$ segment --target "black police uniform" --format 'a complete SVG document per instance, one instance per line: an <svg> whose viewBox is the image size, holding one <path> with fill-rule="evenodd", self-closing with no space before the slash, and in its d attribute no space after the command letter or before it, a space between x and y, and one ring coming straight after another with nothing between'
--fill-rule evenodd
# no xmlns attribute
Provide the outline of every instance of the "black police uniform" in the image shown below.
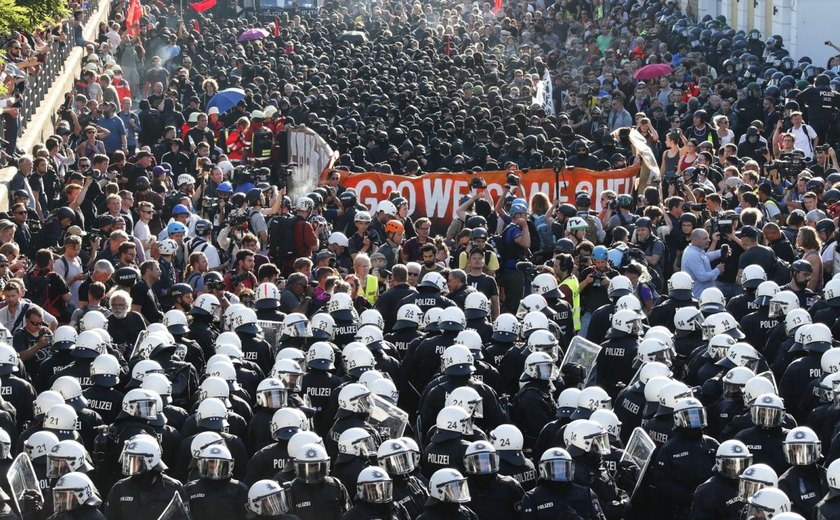
<svg viewBox="0 0 840 520"><path fill-rule="evenodd" d="M435 380L427 386L421 399L421 407L420 411L421 427L424 431L435 424L438 412L444 407L446 397L455 389L464 386L469 386L478 392L482 399L483 411L483 417L474 419L474 423L486 431L494 429L507 421L507 416L501 405L496 392L486 384L469 376L465 376L446 374Z"/></svg>
<svg viewBox="0 0 840 520"><path fill-rule="evenodd" d="M390 332L384 335L384 340L394 345L396 353L400 360L404 360L410 344L423 335L415 328L405 328ZM468 328L471 328L468 321ZM386 330L388 330L386 324Z"/></svg>
<svg viewBox="0 0 840 520"><path fill-rule="evenodd" d="M340 410L337 414L337 418L324 440L325 447L330 456L334 458L338 452L337 442L341 434L348 429L356 427L365 429L374 437L375 445L381 444L381 438L379 433L366 422L368 415L367 413L359 413L349 412L345 410Z"/></svg>
<svg viewBox="0 0 840 520"><path fill-rule="evenodd" d="M621 438L622 442L627 443L632 432L636 427L641 426L646 400L644 396L644 386L640 382L624 388L615 399L613 407L613 411L618 418L622 425L621 432Z"/></svg>
<svg viewBox="0 0 840 520"><path fill-rule="evenodd" d="M525 450L532 450L543 428L555 418L557 411L556 404L551 394L551 385L549 381L529 380L513 398L513 422L521 429L524 439Z"/></svg>
<svg viewBox="0 0 840 520"><path fill-rule="evenodd" d="M398 504L394 503L376 504L360 500L357 500L354 506L341 517L341 520L409 520L414 517L409 515L405 508Z"/></svg>
<svg viewBox="0 0 840 520"><path fill-rule="evenodd" d="M303 520L338 520L348 509L349 498L346 490L339 480L333 477L327 476L322 482L314 483L307 483L296 477L291 483L291 493L292 512L297 515Z"/></svg>
<svg viewBox="0 0 840 520"><path fill-rule="evenodd" d="M739 497L738 492L739 481L716 474L696 488L691 513L691 520L739 520L746 503Z"/></svg>
<svg viewBox="0 0 840 520"><path fill-rule="evenodd" d="M629 495L616 485L615 481L604 465L602 456L595 453L572 453L579 450L572 448L571 454L575 462L574 477L574 482L580 485L589 487L598 497L603 512L607 519L613 519L617 520L623 517L629 506Z"/></svg>
<svg viewBox="0 0 840 520"><path fill-rule="evenodd" d="M398 309L404 305L409 304L413 304L418 305L423 313L427 312L430 308L447 308L456 305L453 301L446 297L440 294L439 290L435 287L425 286L417 286L417 293L409 293L406 297L399 301L395 308Z"/></svg>
<svg viewBox="0 0 840 520"><path fill-rule="evenodd" d="M467 479L471 498L470 507L480 520L490 520L498 518L517 518L517 506L524 496L524 491L517 481L512 478L493 473L489 475L468 475Z"/></svg>
<svg viewBox="0 0 840 520"><path fill-rule="evenodd" d="M429 337L420 342L414 350L409 350L403 363L403 377L415 387L418 391L423 389L434 377L440 370L442 355L446 348L455 344L455 339L458 333L457 331L443 331L440 335Z"/></svg>
<svg viewBox="0 0 840 520"><path fill-rule="evenodd" d="M288 440L281 440L267 445L256 452L247 463L247 470L243 479L246 484L251 485L262 479L269 479L277 473L283 470L286 464L293 461L288 452Z"/></svg>
<svg viewBox="0 0 840 520"><path fill-rule="evenodd" d="M746 315L740 322L742 330L746 336L745 341L758 350L763 351L772 329L779 324L779 320L769 317L769 306L762 306L757 310Z"/></svg>
<svg viewBox="0 0 840 520"><path fill-rule="evenodd" d="M418 477L411 475L392 475L392 494L394 503L402 506L407 512L410 518L415 518L423 512L424 505L428 497L427 486Z"/></svg>
<svg viewBox="0 0 840 520"><path fill-rule="evenodd" d="M718 442L713 438L703 435L701 430L678 429L655 454L650 467L651 475L650 482L658 502L653 506L658 510L659 518L678 520L687 518L692 504L694 492L698 486L712 476Z"/></svg>
<svg viewBox="0 0 840 520"><path fill-rule="evenodd" d="M553 482L541 481L534 489L526 493L521 503L520 510L520 519L525 520L547 520L565 519L602 520L606 518L596 495L589 487L572 482Z"/></svg>
<svg viewBox="0 0 840 520"><path fill-rule="evenodd" d="M505 450L497 450L500 459L498 474L511 477L518 482L525 492L532 490L536 486L537 480L537 473L533 462L525 457L521 451Z"/></svg>
<svg viewBox="0 0 840 520"><path fill-rule="evenodd" d="M19 429L33 419L33 403L35 402L37 395L35 388L27 381L12 374L0 376L0 396L13 405L16 412L16 419Z"/></svg>
<svg viewBox="0 0 840 520"><path fill-rule="evenodd" d="M198 314L192 314L192 320L187 337L197 343L201 348L205 360L211 358L215 353L215 342L219 334L219 330L213 325L213 316Z"/></svg>
<svg viewBox="0 0 840 520"><path fill-rule="evenodd" d="M723 427L729 424L733 418L744 413L746 409L741 394L736 397L723 397L708 407L707 416L708 414L708 422L707 433L712 436L719 439Z"/></svg>
<svg viewBox="0 0 840 520"><path fill-rule="evenodd" d="M803 422L818 403L818 395L807 395L809 384L815 379L821 380L823 375L820 362L821 353L809 351L805 356L792 362L785 372L779 383L779 394L786 404L787 410L792 413L798 422Z"/></svg>
<svg viewBox="0 0 840 520"><path fill-rule="evenodd" d="M778 488L786 494L791 502L791 510L807 518L813 518L814 510L817 505L825 495L828 489L826 481L825 470L816 464L805 466L792 466L779 477Z"/></svg>
<svg viewBox="0 0 840 520"><path fill-rule="evenodd" d="M815 520L840 520L840 499L838 499L839 493L833 488L829 488L828 493L823 498L815 507Z"/></svg>
<svg viewBox="0 0 840 520"><path fill-rule="evenodd" d="M237 331L237 335L240 337L244 359L257 363L264 374L269 374L274 363L274 357L272 353L271 346L264 340L256 335Z"/></svg>
<svg viewBox="0 0 840 520"><path fill-rule="evenodd" d="M87 401L89 407L100 415L104 424L112 424L120 412L124 394L112 387L107 387L98 385L94 385L84 390L83 395Z"/></svg>
<svg viewBox="0 0 840 520"><path fill-rule="evenodd" d="M109 520L95 506L87 505L80 505L72 510L54 514L48 517L49 520Z"/></svg>
<svg viewBox="0 0 840 520"><path fill-rule="evenodd" d="M614 399L623 388L630 383L634 374L633 367L633 362L637 355L638 337L616 331L608 333L608 339L603 343L589 378L589 385L596 385L602 388Z"/></svg>
<svg viewBox="0 0 840 520"><path fill-rule="evenodd" d="M367 459L349 454L339 453L332 464L330 470L330 474L341 482L347 490L353 490L355 497L356 486L359 473L369 465Z"/></svg>
<svg viewBox="0 0 840 520"><path fill-rule="evenodd" d="M424 507L424 512L415 520L478 520L478 516L466 505L457 503L443 502L430 497L427 501Z"/></svg>
<svg viewBox="0 0 840 520"><path fill-rule="evenodd" d="M271 431L270 424L276 410L263 408L259 406L254 409L254 414L248 425L246 440L246 445L253 454L266 446L271 444L275 441L271 436Z"/></svg>
<svg viewBox="0 0 840 520"><path fill-rule="evenodd" d="M246 511L243 505L247 503L248 489L243 483L233 479L213 480L202 478L188 483L181 490L182 499L188 506L192 517L196 519L203 518L217 518L241 520L246 519Z"/></svg>
<svg viewBox="0 0 840 520"><path fill-rule="evenodd" d="M726 310L736 321L740 322L742 318L748 314L758 310L761 307L755 302L756 294L756 289L745 289L742 293L735 296L727 302Z"/></svg>
<svg viewBox="0 0 840 520"><path fill-rule="evenodd" d="M181 483L174 479L157 471L151 471L125 478L117 482L111 489L105 502L105 516L110 520L143 520L160 516L169 504L175 494L180 492L182 487Z"/></svg>
<svg viewBox="0 0 840 520"><path fill-rule="evenodd" d="M76 359L70 350L57 350L53 348L51 357L42 362L36 373L32 375L32 381L33 385L37 391L42 392L51 388L51 384L55 375L63 369L71 365Z"/></svg>
<svg viewBox="0 0 840 520"><path fill-rule="evenodd" d="M653 307L648 317L648 322L651 327L656 326L663 326L671 330L675 330L674 321L674 317L676 312L679 308L691 306L692 307L698 307L698 301L692 298L684 299L679 299L672 297L668 297Z"/></svg>
<svg viewBox="0 0 840 520"><path fill-rule="evenodd" d="M784 440L789 431L787 428L779 427L768 428L753 426L742 431L735 435L734 439L742 442L746 445L753 457L753 464L761 463L766 464L772 468L779 476L790 467L785 458L783 448Z"/></svg>
<svg viewBox="0 0 840 520"><path fill-rule="evenodd" d="M594 343L599 344L603 343L606 339L607 331L609 330L612 317L615 311L615 304L611 302L601 306L593 312L589 327L586 335L586 339Z"/></svg>
<svg viewBox="0 0 840 520"><path fill-rule="evenodd" d="M516 342L512 341L509 342L505 341L491 340L491 341L485 350L485 357L490 364L500 370L502 360L508 351L518 346Z"/></svg>
<svg viewBox="0 0 840 520"><path fill-rule="evenodd" d="M459 433L447 431L438 431L432 439L432 441L423 451L421 468L423 476L428 479L438 470L446 468L454 468L463 473L465 472L463 459L467 448L469 444Z"/></svg>

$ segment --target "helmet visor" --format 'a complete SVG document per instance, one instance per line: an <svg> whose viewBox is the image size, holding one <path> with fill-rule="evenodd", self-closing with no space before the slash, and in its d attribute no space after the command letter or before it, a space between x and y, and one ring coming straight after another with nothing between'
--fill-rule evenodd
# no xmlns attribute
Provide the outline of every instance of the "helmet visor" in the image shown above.
<svg viewBox="0 0 840 520"><path fill-rule="evenodd" d="M770 301L769 306L769 317L772 318L780 317L784 315L787 307L787 305L785 302L775 301Z"/></svg>
<svg viewBox="0 0 840 520"><path fill-rule="evenodd" d="M64 475L73 471L73 469L70 465L70 461L65 458L52 457L49 453L47 456L47 463L46 467L47 473L47 477L57 479Z"/></svg>
<svg viewBox="0 0 840 520"><path fill-rule="evenodd" d="M784 418L784 410L777 408L758 406L753 405L750 410L752 422L757 426L767 428L769 428L781 426Z"/></svg>
<svg viewBox="0 0 840 520"><path fill-rule="evenodd" d="M606 455L610 453L611 449L610 450L609 438L608 434L605 432L592 437L591 452L597 453L602 455Z"/></svg>
<svg viewBox="0 0 840 520"><path fill-rule="evenodd" d="M390 503L393 499L393 485L392 481L382 481L378 482L358 483L358 494L363 500L372 503Z"/></svg>
<svg viewBox="0 0 840 520"><path fill-rule="evenodd" d="M723 394L725 398L736 399L740 399L743 394L743 386L741 385L731 383L724 381L723 384Z"/></svg>
<svg viewBox="0 0 840 520"><path fill-rule="evenodd" d="M438 486L441 495L440 499L444 502L457 503L465 503L470 502L471 498L468 485L466 479L463 480L453 481Z"/></svg>
<svg viewBox="0 0 840 520"><path fill-rule="evenodd" d="M556 378L557 372L556 365L552 362L550 363L539 363L532 366L532 374L536 379L546 381L552 380Z"/></svg>
<svg viewBox="0 0 840 520"><path fill-rule="evenodd" d="M198 471L201 478L205 478L213 480L229 479L232 475L234 461L230 460L204 458L202 459L198 459L197 464Z"/></svg>
<svg viewBox="0 0 840 520"><path fill-rule="evenodd" d="M287 513L290 508L286 491L282 490L272 494L252 500L252 509L262 516L275 516Z"/></svg>
<svg viewBox="0 0 840 520"><path fill-rule="evenodd" d="M540 478L548 481L563 482L573 481L574 471L574 463L572 460L556 459L555 460L541 461L539 465Z"/></svg>
<svg viewBox="0 0 840 520"><path fill-rule="evenodd" d="M286 332L288 336L294 337L305 338L312 337L312 330L309 321L302 321L295 323L291 324L286 327Z"/></svg>
<svg viewBox="0 0 840 520"><path fill-rule="evenodd" d="M259 391L257 394L257 402L261 407L269 409L279 409L285 407L287 403L287 394L285 389L277 388L269 388L271 389Z"/></svg>
<svg viewBox="0 0 840 520"><path fill-rule="evenodd" d="M821 447L820 442L814 443L785 443L783 446L785 457L788 463L792 465L810 465L816 463L821 457L820 451Z"/></svg>
<svg viewBox="0 0 840 520"><path fill-rule="evenodd" d="M497 473L499 469L499 455L495 453L484 452L467 455L464 460L466 473L477 475L484 475Z"/></svg>
<svg viewBox="0 0 840 520"><path fill-rule="evenodd" d="M772 485L770 483L744 479L743 477L739 479L739 487L738 496L745 502L754 494L760 490Z"/></svg>
<svg viewBox="0 0 840 520"><path fill-rule="evenodd" d="M76 492L73 490L63 490L65 489L58 490L54 489L52 493L53 495L53 507L55 513L59 513L72 510L76 508L80 505L76 496Z"/></svg>
<svg viewBox="0 0 840 520"><path fill-rule="evenodd" d="M719 470L721 474L729 478L733 479L737 478L744 470L752 464L752 456L748 457L722 457L718 459L719 465Z"/></svg>
<svg viewBox="0 0 840 520"><path fill-rule="evenodd" d="M715 336L715 328L712 324L703 324L701 326L702 336L703 340L707 341L711 339Z"/></svg>
<svg viewBox="0 0 840 520"><path fill-rule="evenodd" d="M329 470L329 461L321 461L319 462L295 462L295 468L297 476L308 483L322 482L327 475Z"/></svg>
<svg viewBox="0 0 840 520"><path fill-rule="evenodd" d="M468 402L469 407L469 411L471 411L473 418L484 418L483 409L483 399Z"/></svg>
<svg viewBox="0 0 840 520"><path fill-rule="evenodd" d="M379 458L379 464L385 468L389 475L396 476L406 475L412 472L416 467L413 454L410 452L403 452Z"/></svg>
<svg viewBox="0 0 840 520"><path fill-rule="evenodd" d="M144 419L152 419L157 418L158 412L156 400L146 400L144 401L136 401L133 403L134 407L134 416Z"/></svg>
<svg viewBox="0 0 840 520"><path fill-rule="evenodd" d="M122 473L126 476L131 476L145 472L147 469L145 461L145 456L141 454L135 454L123 453L122 458Z"/></svg>
<svg viewBox="0 0 840 520"><path fill-rule="evenodd" d="M302 374L288 372L284 372L279 374L280 379L285 383L287 389L293 392L298 392L301 390L300 381Z"/></svg>
<svg viewBox="0 0 840 520"><path fill-rule="evenodd" d="M694 408L690 409L677 411L674 415L675 427L680 428L684 428L699 429L707 426L706 410L702 408Z"/></svg>
<svg viewBox="0 0 840 520"><path fill-rule="evenodd" d="M376 441L372 436L369 436L359 440L355 443L359 450L359 456L365 457L369 457L376 454L377 450Z"/></svg>

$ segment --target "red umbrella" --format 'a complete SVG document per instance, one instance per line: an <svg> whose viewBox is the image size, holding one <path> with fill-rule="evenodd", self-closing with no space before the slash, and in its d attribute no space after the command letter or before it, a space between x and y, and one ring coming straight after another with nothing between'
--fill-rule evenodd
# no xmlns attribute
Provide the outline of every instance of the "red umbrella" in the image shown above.
<svg viewBox="0 0 840 520"><path fill-rule="evenodd" d="M649 80L654 79L671 74L673 70L669 64L651 64L640 68L634 72L633 77L637 80Z"/></svg>

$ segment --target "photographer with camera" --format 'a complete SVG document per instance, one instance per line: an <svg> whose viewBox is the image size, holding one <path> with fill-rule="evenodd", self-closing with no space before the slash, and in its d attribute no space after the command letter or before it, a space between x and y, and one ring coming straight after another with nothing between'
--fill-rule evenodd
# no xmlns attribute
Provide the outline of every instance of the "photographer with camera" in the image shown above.
<svg viewBox="0 0 840 520"><path fill-rule="evenodd" d="M816 154L815 161L815 165L811 166L810 170L817 176L825 176L829 170L840 171L840 167L835 150L828 144L823 144L816 146L815 152Z"/></svg>
<svg viewBox="0 0 840 520"><path fill-rule="evenodd" d="M44 312L39 306L31 306L24 315L24 325L13 334L12 345L19 354L28 374L37 374L39 366L45 361L51 357L52 331L44 322Z"/></svg>
<svg viewBox="0 0 840 520"><path fill-rule="evenodd" d="M609 206L613 215L609 218L607 229L612 230L619 226L624 227L631 236L635 229L638 215L632 213L633 205L633 197L627 194L620 194L615 201L611 201Z"/></svg>
<svg viewBox="0 0 840 520"><path fill-rule="evenodd" d="M593 248L591 257L593 262L591 266L585 268L578 274L580 296L582 308L580 335L586 337L592 315L599 307L610 303L608 289L610 281L621 273L611 268L609 263L607 246L599 245Z"/></svg>

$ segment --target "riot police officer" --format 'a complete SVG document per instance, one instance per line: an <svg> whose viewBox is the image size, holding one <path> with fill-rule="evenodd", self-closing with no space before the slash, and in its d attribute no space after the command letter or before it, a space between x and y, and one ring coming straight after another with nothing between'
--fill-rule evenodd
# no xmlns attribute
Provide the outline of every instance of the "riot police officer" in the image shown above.
<svg viewBox="0 0 840 520"><path fill-rule="evenodd" d="M815 507L815 519L835 520L840 518L840 499L838 499L840 487L840 460L835 460L827 468L826 473L828 488L828 492L823 498Z"/></svg>
<svg viewBox="0 0 840 520"><path fill-rule="evenodd" d="M763 281L757 288L755 292L755 302L758 306L758 309L746 315L740 321L741 325L746 337L745 341L756 348L762 349L767 343L770 332L780 321L769 317L769 307L770 301L780 290L778 285L772 281Z"/></svg>
<svg viewBox="0 0 840 520"><path fill-rule="evenodd" d="M197 518L208 518L216 516L223 518L244 519L242 504L247 500L248 489L245 484L233 478L234 457L224 445L213 444L202 449L197 459L198 479L190 482L184 486L181 492L184 501L189 507L191 515Z"/></svg>
<svg viewBox="0 0 840 520"><path fill-rule="evenodd" d="M282 470L290 460L290 456L288 452L288 443L293 436L304 428L307 423L306 415L298 409L288 408L278 408L274 413L270 423L270 436L275 442L267 445L258 450L250 459L244 479L245 483L252 483L265 478L270 478Z"/></svg>
<svg viewBox="0 0 840 520"><path fill-rule="evenodd" d="M525 447L529 450L533 448L541 431L556 416L556 406L551 394L553 381L557 376L555 360L548 354L540 350L529 355L525 361L525 368L523 373L524 383L514 398L514 422L520 426L525 439Z"/></svg>
<svg viewBox="0 0 840 520"><path fill-rule="evenodd" d="M641 317L633 310L620 310L613 315L610 328L607 334L607 338L598 354L595 365L589 377L590 383L604 388L611 397L615 398L620 390L629 384L633 376L632 361L636 356L639 336L641 332Z"/></svg>
<svg viewBox="0 0 840 520"><path fill-rule="evenodd" d="M751 465L752 459L750 452L742 442L735 440L728 440L718 446L715 456L716 461L714 469L714 475L697 487L691 512L691 520L721 520L725 519L738 520L745 505L738 492L739 486L739 476L747 467Z"/></svg>
<svg viewBox="0 0 840 520"><path fill-rule="evenodd" d="M99 511L102 501L96 488L88 476L79 472L71 472L58 479L52 489L52 500L54 507L54 514L48 518L54 520L106 520L106 516Z"/></svg>
<svg viewBox="0 0 840 520"><path fill-rule="evenodd" d="M393 520L407 520L411 518L405 508L394 501L393 488L393 480L383 468L372 466L362 470L358 476L358 483L356 487L355 504L349 511L342 516L342 520L367 520L373 518L379 518Z"/></svg>
<svg viewBox="0 0 840 520"><path fill-rule="evenodd" d="M356 489L357 479L361 471L375 461L376 453L378 448L375 444L375 440L369 431L363 428L353 427L343 431L338 440L338 453L335 463L331 469L332 475L342 482L346 489Z"/></svg>
<svg viewBox="0 0 840 520"><path fill-rule="evenodd" d="M115 388L119 384L120 364L116 357L110 354L101 354L90 364L90 375L93 385L83 391L83 395L88 402L88 406L99 414L105 424L111 424L118 416L124 396L124 393Z"/></svg>
<svg viewBox="0 0 840 520"><path fill-rule="evenodd" d="M788 432L783 445L783 450L786 460L792 466L779 477L779 488L791 499L792 511L812 519L816 505L826 493L825 484L825 471L818 463L821 458L821 443L813 430L807 427L797 427Z"/></svg>
<svg viewBox="0 0 840 520"><path fill-rule="evenodd" d="M248 491L246 506L247 511L252 514L257 518L271 520L300 520L299 516L289 513L291 507L290 486L288 483L280 484L273 480L265 479L257 482L252 485Z"/></svg>
<svg viewBox="0 0 840 520"><path fill-rule="evenodd" d="M329 475L329 466L330 458L323 446L311 443L302 446L298 457L294 460L296 477L291 483L292 511L303 520L338 520L349 509L349 498L346 490L339 480Z"/></svg>
<svg viewBox="0 0 840 520"><path fill-rule="evenodd" d="M575 462L574 475L574 481L581 485L588 485L597 495L604 514L609 519L618 519L623 517L629 506L630 499L626 492L617 486L614 479L606 469L604 465L604 456L610 453L609 439L606 430L597 422L586 419L580 419L571 422L564 430L563 439L567 450Z"/></svg>
<svg viewBox="0 0 840 520"><path fill-rule="evenodd" d="M764 393L755 398L750 407L750 416L754 425L736 434L734 438L744 443L752 453L754 462L766 464L778 473L785 471L788 466L783 450L783 443L789 431L782 426L785 418L785 410L783 400L773 393Z"/></svg>
<svg viewBox="0 0 840 520"><path fill-rule="evenodd" d="M394 439L383 442L379 447L377 453L378 465L385 469L392 480L392 498L395 504L398 504L405 508L410 518L415 518L421 514L425 503L429 496L426 484L416 476L412 475L415 471L415 458L407 445L401 439Z"/></svg>
<svg viewBox="0 0 840 520"><path fill-rule="evenodd" d="M566 450L559 448L551 448L542 455L539 461L539 480L537 486L524 495L520 508L520 515L523 520L546 520L560 518L579 518L587 520L602 520L606 518L601 509L599 499L589 487L575 483L575 462Z"/></svg>
<svg viewBox="0 0 840 520"><path fill-rule="evenodd" d="M523 489L515 479L499 474L499 456L491 444L487 441L475 441L468 446L464 459L464 465L472 499L471 508L479 519L489 519L498 518L500 514L509 517L515 517L517 513L516 506L522 499L524 495Z"/></svg>
<svg viewBox="0 0 840 520"><path fill-rule="evenodd" d="M216 314L221 305L217 297L209 293L205 293L198 296L189 310L189 314L192 318L187 337L197 343L201 348L205 360L209 358L216 353L215 346L216 340L219 335L219 331L214 322L216 318Z"/></svg>
<svg viewBox="0 0 840 520"><path fill-rule="evenodd" d="M472 501L467 481L459 470L448 468L443 468L436 471L429 480L429 491L430 497L426 503L424 511L416 520L478 520L477 516L467 505Z"/></svg>
<svg viewBox="0 0 840 520"><path fill-rule="evenodd" d="M744 291L729 300L726 305L726 311L729 313L738 321L748 314L759 309L759 304L755 301L756 295L756 290L761 283L767 280L767 274L761 266L756 264L745 266L741 273L741 285Z"/></svg>
<svg viewBox="0 0 840 520"><path fill-rule="evenodd" d="M429 478L437 471L446 468L452 468L463 470L463 457L469 442L465 439L473 433L472 418L470 413L460 406L446 406L438 413L436 423L436 431L432 437L430 442L423 452L422 469L423 475Z"/></svg>

